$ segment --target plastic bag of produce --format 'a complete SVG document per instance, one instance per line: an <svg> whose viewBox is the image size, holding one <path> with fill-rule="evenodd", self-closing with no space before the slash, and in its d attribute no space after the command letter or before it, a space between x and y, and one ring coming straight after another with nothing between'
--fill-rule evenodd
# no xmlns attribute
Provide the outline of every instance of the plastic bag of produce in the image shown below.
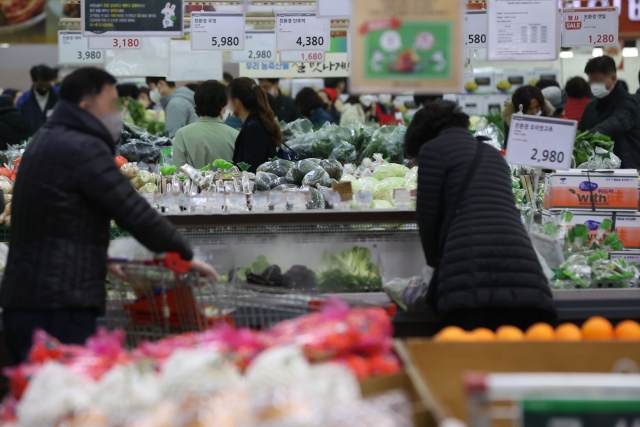
<svg viewBox="0 0 640 427"><path fill-rule="evenodd" d="M288 184L286 177L280 177L272 181L271 185L272 187L270 188L275 188L275 187Z"/></svg>
<svg viewBox="0 0 640 427"><path fill-rule="evenodd" d="M637 280L636 276L637 270L632 266L628 266L623 259L610 260L608 259L598 259L591 265L592 271L592 286L599 288L625 288L637 285Z"/></svg>
<svg viewBox="0 0 640 427"><path fill-rule="evenodd" d="M295 166L291 170L291 176L287 175L287 182L299 185L302 184L303 179L309 172L314 171L324 171L324 169L319 165L319 161L316 159L305 159L297 162Z"/></svg>
<svg viewBox="0 0 640 427"><path fill-rule="evenodd" d="M321 186L328 187L331 185L330 178L328 174L325 170L322 169L318 170L313 170L305 175L302 182L306 186L314 187Z"/></svg>
<svg viewBox="0 0 640 427"><path fill-rule="evenodd" d="M256 175L255 183L257 191L267 191L276 186L281 184L272 185L274 182L278 180L278 176L274 174L265 172L258 172Z"/></svg>
<svg viewBox="0 0 640 427"><path fill-rule="evenodd" d="M303 190L309 190L311 195L311 200L306 203L307 209L325 209L325 201L324 197L320 191L315 188L311 187L302 187Z"/></svg>
<svg viewBox="0 0 640 427"><path fill-rule="evenodd" d="M158 188L156 184L150 183L148 183L139 188L137 193L141 194L156 193L158 192Z"/></svg>
<svg viewBox="0 0 640 427"><path fill-rule="evenodd" d="M340 181L343 182L347 181L351 183L352 189L352 193L354 194L363 189L363 185L362 184L355 176L351 175L343 175L343 176Z"/></svg>
<svg viewBox="0 0 640 427"><path fill-rule="evenodd" d="M313 124L307 119L298 119L288 125L288 130L292 132L294 135L303 134L307 134L313 132Z"/></svg>
<svg viewBox="0 0 640 427"><path fill-rule="evenodd" d="M343 172L343 168L339 161L335 160L329 160L325 159L320 162L320 166L327 172L330 178L334 179L339 181L341 179Z"/></svg>
<svg viewBox="0 0 640 427"><path fill-rule="evenodd" d="M559 268L558 277L559 280L573 280L578 288L589 288L591 281L591 275L592 271L587 261L587 257L583 255L577 254L569 257Z"/></svg>
<svg viewBox="0 0 640 427"><path fill-rule="evenodd" d="M267 162L258 167L257 172L265 172L274 174L280 177L285 177L288 171L292 169L295 165L295 163L291 161L282 159Z"/></svg>
<svg viewBox="0 0 640 427"><path fill-rule="evenodd" d="M394 177L392 178L387 178L379 182L375 187L373 193L374 199L381 200L393 201L393 190L397 188L404 188L406 180L403 178Z"/></svg>
<svg viewBox="0 0 640 427"><path fill-rule="evenodd" d="M305 159L313 157L313 145L316 140L314 134L301 134L296 136L291 140L287 142L287 145L293 150L297 152L300 158Z"/></svg>
<svg viewBox="0 0 640 427"><path fill-rule="evenodd" d="M290 184L286 183L288 184L282 184L277 186L272 189L272 191L281 191L300 188L300 186L294 184Z"/></svg>
<svg viewBox="0 0 640 427"><path fill-rule="evenodd" d="M379 153L386 159L391 162L400 163L404 162L403 149L404 136L407 130L405 126L400 125L396 127L384 126L374 132L369 143L361 149L360 156L361 160L367 157L371 158L375 153Z"/></svg>
<svg viewBox="0 0 640 427"><path fill-rule="evenodd" d="M423 271L423 277L415 276L407 279L401 278L396 278L384 282L383 289L394 302L404 311L411 312L423 311L427 305L426 297L429 284L433 275L434 270L430 267L425 267Z"/></svg>
<svg viewBox="0 0 640 427"><path fill-rule="evenodd" d="M131 179L135 178L139 171L138 167L136 162L131 162L124 164L120 169L120 170L126 178Z"/></svg>
<svg viewBox="0 0 640 427"><path fill-rule="evenodd" d="M373 176L380 181L386 178L399 177L404 177L411 171L406 166L399 164L386 163L379 166L373 171Z"/></svg>
<svg viewBox="0 0 640 427"><path fill-rule="evenodd" d="M335 147L329 156L329 159L336 160L342 163L349 163L355 161L357 158L357 154L355 146L352 144L342 141Z"/></svg>
<svg viewBox="0 0 640 427"><path fill-rule="evenodd" d="M138 190L144 185L149 183L156 184L156 181L158 181L157 176L147 171L140 171L131 181L132 185Z"/></svg>

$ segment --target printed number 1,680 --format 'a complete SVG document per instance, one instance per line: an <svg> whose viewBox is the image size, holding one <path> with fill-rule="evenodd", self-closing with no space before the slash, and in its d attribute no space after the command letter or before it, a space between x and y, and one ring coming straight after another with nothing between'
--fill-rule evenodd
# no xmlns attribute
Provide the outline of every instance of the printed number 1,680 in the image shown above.
<svg viewBox="0 0 640 427"><path fill-rule="evenodd" d="M537 149L532 149L532 153L531 160L538 161L536 162L547 161L561 163L564 161L564 153L562 152L551 151L547 150L543 150L539 157Z"/></svg>

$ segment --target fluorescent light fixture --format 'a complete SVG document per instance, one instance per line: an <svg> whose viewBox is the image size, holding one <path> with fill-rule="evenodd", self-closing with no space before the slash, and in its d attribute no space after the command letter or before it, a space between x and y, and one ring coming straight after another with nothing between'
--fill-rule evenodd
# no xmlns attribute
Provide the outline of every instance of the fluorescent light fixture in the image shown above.
<svg viewBox="0 0 640 427"><path fill-rule="evenodd" d="M561 51L559 55L561 57L559 58L568 59L573 58L573 56L574 56L572 51Z"/></svg>
<svg viewBox="0 0 640 427"><path fill-rule="evenodd" d="M622 56L625 57L638 57L638 48L636 47L624 47L622 51Z"/></svg>
<svg viewBox="0 0 640 427"><path fill-rule="evenodd" d="M598 57L603 56L604 52L603 48L594 48L592 52L592 56L594 57Z"/></svg>
<svg viewBox="0 0 640 427"><path fill-rule="evenodd" d="M0 48L9 48L10 46L10 44L8 43L0 43Z"/></svg>

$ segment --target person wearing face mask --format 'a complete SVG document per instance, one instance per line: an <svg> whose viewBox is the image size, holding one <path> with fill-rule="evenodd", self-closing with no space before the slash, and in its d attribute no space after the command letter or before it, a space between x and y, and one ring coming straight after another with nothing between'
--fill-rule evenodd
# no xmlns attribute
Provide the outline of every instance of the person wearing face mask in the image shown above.
<svg viewBox="0 0 640 427"><path fill-rule="evenodd" d="M278 121L282 121L289 123L294 121L303 117L300 111L296 106L294 100L290 97L282 94L279 88L279 79L259 79L259 85L269 94L274 97L275 103L273 111Z"/></svg>
<svg viewBox="0 0 640 427"><path fill-rule="evenodd" d="M59 102L52 116L33 138L24 152L13 191L10 248L0 294L5 342L14 363L24 361L31 346L32 332L41 328L64 343L81 344L95 332L97 316L105 309L105 277L107 273L124 276L119 265L107 263L110 220L114 219L141 243L154 252L177 252L185 260L193 260L193 251L175 227L136 192L129 181L119 170L114 160L116 138L120 137L123 125L119 109L115 77L98 68L81 68L68 75L61 84ZM215 269L195 259L194 266L198 271L217 276Z"/></svg>
<svg viewBox="0 0 640 427"><path fill-rule="evenodd" d="M165 129L169 137L173 138L178 130L183 127L196 121L197 117L195 110L194 92L187 87L183 87L177 88L174 82L168 82L165 77L147 77L146 82L150 90L150 98L152 102L161 104L165 112Z"/></svg>
<svg viewBox="0 0 640 427"><path fill-rule="evenodd" d="M622 160L622 168L640 169L640 106L637 99L626 91L617 80L616 67L614 59L608 56L602 56L589 60L585 68L591 88L591 92L596 99L589 103L585 109L579 127L581 131L588 130L592 132L598 132L611 138L615 142L613 152Z"/></svg>
<svg viewBox="0 0 640 427"><path fill-rule="evenodd" d="M553 105L545 99L541 89L530 85L526 85L517 89L512 96L511 100L506 102L501 114L504 124L505 131L504 148L507 149L509 131L513 114L521 112L522 114L549 117L553 117L554 109Z"/></svg>
<svg viewBox="0 0 640 427"><path fill-rule="evenodd" d="M17 107L25 117L29 120L32 131L37 131L46 121L51 114L58 100L58 95L53 88L53 84L55 79L55 73L53 69L44 65L39 65L31 68L30 73L31 79L33 84L32 89L24 93L17 102Z"/></svg>
<svg viewBox="0 0 640 427"><path fill-rule="evenodd" d="M195 93L196 112L199 116L197 121L178 130L173 141L173 164L178 167L188 164L199 170L217 159L232 160L236 140L239 132L224 123L222 119L226 115L227 105L226 86L214 80L203 82L198 88Z"/></svg>
<svg viewBox="0 0 640 427"><path fill-rule="evenodd" d="M346 103L344 105L341 116L340 126L346 126L352 124L365 124L370 120L373 101L373 96L369 95L362 95L360 96L350 96Z"/></svg>

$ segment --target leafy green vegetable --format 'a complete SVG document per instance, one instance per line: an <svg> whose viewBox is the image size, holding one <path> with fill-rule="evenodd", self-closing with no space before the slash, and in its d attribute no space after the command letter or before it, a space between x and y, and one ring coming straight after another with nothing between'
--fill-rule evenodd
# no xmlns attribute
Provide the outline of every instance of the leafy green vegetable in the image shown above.
<svg viewBox="0 0 640 427"><path fill-rule="evenodd" d="M371 261L371 251L366 248L356 246L349 250L333 254L327 251L323 252L320 269L319 284L320 289L326 292L333 291L346 291L350 292L363 291L372 291L381 289L381 280L378 268Z"/></svg>
<svg viewBox="0 0 640 427"><path fill-rule="evenodd" d="M170 176L174 174L177 168L176 166L161 166L159 169L162 175L165 176Z"/></svg>
<svg viewBox="0 0 640 427"><path fill-rule="evenodd" d="M231 169L233 166L233 164L223 159L217 159L213 162L213 166L224 171L225 170Z"/></svg>
<svg viewBox="0 0 640 427"><path fill-rule="evenodd" d="M206 166L200 169L203 172L212 170L211 169L211 164L207 164Z"/></svg>
<svg viewBox="0 0 640 427"><path fill-rule="evenodd" d="M243 171L247 171L250 167L251 165L248 164L243 162L241 162L236 165Z"/></svg>
<svg viewBox="0 0 640 427"><path fill-rule="evenodd" d="M263 272L265 269L271 265L267 260L265 256L261 255L256 258L256 262L252 263L251 269L255 274L259 274Z"/></svg>

